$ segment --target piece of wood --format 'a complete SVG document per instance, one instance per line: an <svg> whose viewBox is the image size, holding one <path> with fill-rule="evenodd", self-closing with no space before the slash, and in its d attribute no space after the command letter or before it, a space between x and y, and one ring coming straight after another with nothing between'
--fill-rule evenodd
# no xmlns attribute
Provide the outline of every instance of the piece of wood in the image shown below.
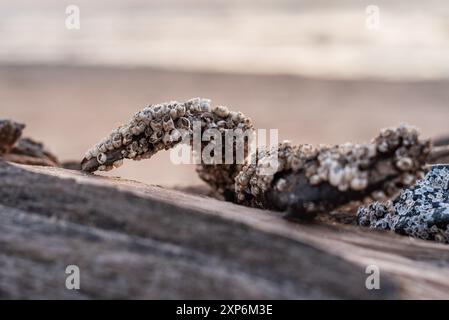
<svg viewBox="0 0 449 320"><path fill-rule="evenodd" d="M248 208L210 198L114 178L106 178L58 168L18 165L0 161L0 298L239 298L342 298L381 299L392 298L449 298L449 246L411 239L388 233L373 232L359 227L327 223L300 224L285 220L279 213ZM72 264L79 265L81 272L81 291L72 291L65 289L65 267ZM381 290L367 290L365 286L367 265L376 264L380 270Z"/></svg>

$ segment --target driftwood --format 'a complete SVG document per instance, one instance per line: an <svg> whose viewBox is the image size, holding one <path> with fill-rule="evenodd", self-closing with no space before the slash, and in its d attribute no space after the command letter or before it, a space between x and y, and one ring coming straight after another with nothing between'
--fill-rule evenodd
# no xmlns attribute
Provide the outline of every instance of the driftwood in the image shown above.
<svg viewBox="0 0 449 320"><path fill-rule="evenodd" d="M0 298L7 298L244 298L350 298L373 299L404 298L449 298L449 246L420 240L415 240L385 232L376 232L354 226L320 222L303 224L287 221L278 213L249 208L205 197L119 179L99 177L84 173L57 168L11 164L0 160ZM81 273L81 289L72 291L65 288L66 265L78 265ZM366 266L375 264L380 270L380 290L366 290Z"/></svg>

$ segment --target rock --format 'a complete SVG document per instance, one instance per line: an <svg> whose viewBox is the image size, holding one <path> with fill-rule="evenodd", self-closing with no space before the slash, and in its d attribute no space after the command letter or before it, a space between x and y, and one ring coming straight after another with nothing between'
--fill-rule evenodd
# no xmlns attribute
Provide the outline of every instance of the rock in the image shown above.
<svg viewBox="0 0 449 320"><path fill-rule="evenodd" d="M432 167L432 170L412 188L405 189L395 200L383 203L376 202L371 204L367 207L363 207L358 210L358 224L377 229L393 230L397 233L427 240L433 240L445 243L449 243L449 165L437 165Z"/></svg>

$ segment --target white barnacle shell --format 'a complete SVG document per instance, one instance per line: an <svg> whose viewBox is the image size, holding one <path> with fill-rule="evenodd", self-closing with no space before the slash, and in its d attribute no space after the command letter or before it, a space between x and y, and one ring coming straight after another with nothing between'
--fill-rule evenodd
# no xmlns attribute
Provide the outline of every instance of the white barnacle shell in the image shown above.
<svg viewBox="0 0 449 320"><path fill-rule="evenodd" d="M227 122L223 120L221 120L217 122L217 127L221 128L225 128L227 124Z"/></svg>
<svg viewBox="0 0 449 320"><path fill-rule="evenodd" d="M173 120L177 119L178 117L178 112L176 108L174 108L170 110L169 115Z"/></svg>
<svg viewBox="0 0 449 320"><path fill-rule="evenodd" d="M330 168L329 173L329 183L333 186L337 187L342 181L344 177L344 171L341 167L337 166L334 166Z"/></svg>
<svg viewBox="0 0 449 320"><path fill-rule="evenodd" d="M98 146L96 146L90 150L92 157L92 158L96 158L100 152L98 148Z"/></svg>
<svg viewBox="0 0 449 320"><path fill-rule="evenodd" d="M281 179L278 180L276 184L276 189L281 192L282 192L286 191L287 187L287 183L286 180L281 178Z"/></svg>
<svg viewBox="0 0 449 320"><path fill-rule="evenodd" d="M377 152L376 147L374 144L369 144L367 147L367 155L370 159L371 158L375 157Z"/></svg>
<svg viewBox="0 0 449 320"><path fill-rule="evenodd" d="M139 133L140 134L144 132L147 127L147 126L148 125L143 122L139 122L137 126Z"/></svg>
<svg viewBox="0 0 449 320"><path fill-rule="evenodd" d="M234 111L231 111L229 114L230 117L233 122L237 123L239 119L238 118L238 113Z"/></svg>
<svg viewBox="0 0 449 320"><path fill-rule="evenodd" d="M112 140L107 140L109 141L106 141L105 145L107 149L107 150L111 151L115 149L114 148Z"/></svg>
<svg viewBox="0 0 449 320"><path fill-rule="evenodd" d="M173 141L173 140L169 132L166 132L163 137L162 140L162 142L165 144L163 145L168 145L172 143Z"/></svg>
<svg viewBox="0 0 449 320"><path fill-rule="evenodd" d="M114 136L112 143L114 148L120 148L122 145L122 137L118 135L116 136Z"/></svg>
<svg viewBox="0 0 449 320"><path fill-rule="evenodd" d="M172 131L171 129L170 135L172 139L172 141L177 142L182 138L181 132L179 130L175 129L173 129Z"/></svg>
<svg viewBox="0 0 449 320"><path fill-rule="evenodd" d="M142 114L144 118L144 121L148 121L148 122L152 120L153 116L151 115L153 114L152 107L150 106L145 107L142 111Z"/></svg>
<svg viewBox="0 0 449 320"><path fill-rule="evenodd" d="M186 107L183 105L178 105L176 108L178 118L179 117L183 117L186 113Z"/></svg>
<svg viewBox="0 0 449 320"><path fill-rule="evenodd" d="M149 138L149 142L152 144L154 144L161 140L162 139L162 135L163 135L162 131L156 131L154 132L153 133Z"/></svg>
<svg viewBox="0 0 449 320"><path fill-rule="evenodd" d="M97 160L100 165L102 165L106 163L107 159L107 155L105 153L101 153L97 156Z"/></svg>
<svg viewBox="0 0 449 320"><path fill-rule="evenodd" d="M177 123L177 127L181 129L190 129L191 124L189 119L186 117L182 117L178 119Z"/></svg>
<svg viewBox="0 0 449 320"><path fill-rule="evenodd" d="M213 112L220 117L227 117L229 115L229 111L227 107L225 106L218 106L213 109Z"/></svg>
<svg viewBox="0 0 449 320"><path fill-rule="evenodd" d="M260 193L260 188L258 186L254 185L252 185L251 188L251 193L256 196Z"/></svg>
<svg viewBox="0 0 449 320"><path fill-rule="evenodd" d="M164 117L163 122L163 128L165 132L169 132L173 129L175 128L174 123L172 119L169 115L168 115Z"/></svg>
<svg viewBox="0 0 449 320"><path fill-rule="evenodd" d="M309 179L310 184L313 185L317 185L321 182L321 178L317 175L312 175Z"/></svg>
<svg viewBox="0 0 449 320"><path fill-rule="evenodd" d="M150 122L150 126L151 128L154 132L158 132L162 130L162 123L158 121L153 120Z"/></svg>
<svg viewBox="0 0 449 320"><path fill-rule="evenodd" d="M404 185L409 186L407 185L411 185L415 182L416 178L413 174L404 174L401 179L401 181Z"/></svg>
<svg viewBox="0 0 449 320"><path fill-rule="evenodd" d="M402 171L407 171L412 169L413 167L413 161L411 158L407 157L403 157L399 159L396 163L397 168L401 170Z"/></svg>
<svg viewBox="0 0 449 320"><path fill-rule="evenodd" d="M385 141L383 141L377 146L377 150L382 153L384 153L388 151L389 150L389 146L387 142Z"/></svg>
<svg viewBox="0 0 449 320"><path fill-rule="evenodd" d="M210 100L208 99L202 99L200 103L200 105L201 111L206 112L210 112L211 110L210 104Z"/></svg>
<svg viewBox="0 0 449 320"><path fill-rule="evenodd" d="M344 180L346 181L350 181L356 176L357 172L357 168L349 166L346 166L344 169Z"/></svg>
<svg viewBox="0 0 449 320"><path fill-rule="evenodd" d="M148 117L148 113L145 113L144 109L136 114L134 118L137 123L142 122L148 124L151 119ZM151 114L150 112L150 116L151 118Z"/></svg>
<svg viewBox="0 0 449 320"><path fill-rule="evenodd" d="M201 102L201 98L194 98L187 101L187 102L190 107L188 108L192 111L201 111L201 105L200 107Z"/></svg>
<svg viewBox="0 0 449 320"><path fill-rule="evenodd" d="M365 178L361 177L357 177L353 179L352 178L350 185L351 189L358 191L364 190L367 186L368 184L368 180Z"/></svg>
<svg viewBox="0 0 449 320"><path fill-rule="evenodd" d="M133 141L133 137L132 133L128 132L123 135L123 139L122 142L124 146L128 145Z"/></svg>
<svg viewBox="0 0 449 320"><path fill-rule="evenodd" d="M165 111L165 106L161 104L158 104L153 107L153 118L157 120L161 119Z"/></svg>
<svg viewBox="0 0 449 320"><path fill-rule="evenodd" d="M106 153L108 150L106 146L104 145L106 144L102 144L100 145L99 145L98 149L100 153Z"/></svg>

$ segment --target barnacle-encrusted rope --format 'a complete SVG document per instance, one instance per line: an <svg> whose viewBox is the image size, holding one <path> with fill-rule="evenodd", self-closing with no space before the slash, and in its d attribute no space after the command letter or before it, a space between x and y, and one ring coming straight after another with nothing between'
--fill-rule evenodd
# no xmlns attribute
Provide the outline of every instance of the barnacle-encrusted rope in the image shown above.
<svg viewBox="0 0 449 320"><path fill-rule="evenodd" d="M418 140L418 131L408 126L402 125L397 128L384 129L370 144L347 144L336 146L326 146L314 147L310 145L293 146L289 143L281 143L278 150L279 165L275 174L268 176L261 175L259 171L266 165L262 160L254 164L246 165L236 178L236 191L238 201L243 204L263 208L272 208L282 210L289 210L293 215L331 210L342 204L369 196L380 198L393 195L402 187L412 185L418 177L422 177L427 158L430 152L430 142ZM267 155L274 150L268 150Z"/></svg>
<svg viewBox="0 0 449 320"><path fill-rule="evenodd" d="M187 140L192 145L194 130L194 123L201 124L201 137L207 129L218 129L224 140L225 132L229 129L253 130L251 120L240 112L230 111L226 106L219 106L212 108L208 99L196 98L183 102L171 102L147 106L141 111L135 114L131 121L115 130L107 137L87 152L82 162L82 170L90 172L100 170L107 171L120 166L125 158L135 160L148 159L159 151L172 148L184 140L183 134L189 135ZM214 188L218 192L233 201L234 191L234 183L235 177L244 165L234 163L226 164L215 165L201 163L197 168L199 176ZM206 145L211 142L202 142L202 148Z"/></svg>
<svg viewBox="0 0 449 320"><path fill-rule="evenodd" d="M201 178L229 200L250 206L280 210L288 210L295 215L303 217L321 211L330 210L348 202L368 196L379 198L383 195L391 196L401 188L412 184L423 175L431 148L429 141L418 139L418 132L413 128L403 125L397 128L383 130L371 143L359 145L347 144L336 146L321 146L316 148L310 145L292 146L289 142L281 143L276 150L259 150L257 162L253 162L213 165L201 163L197 170ZM207 128L219 128L223 139L227 129L253 129L251 120L239 112L233 112L222 106L211 108L209 99L196 98L183 103L173 102L148 106L134 116L130 122L113 131L109 136L87 152L82 164L83 170L91 172L98 170L108 170L121 165L124 158L137 160L149 158L162 149L170 149L182 141L180 130L186 130L189 135L193 134L193 122L201 122L201 135ZM278 152L279 165L273 174L265 175L260 172L271 164L266 159L270 159L274 151ZM203 146L209 142L202 142Z"/></svg>
<svg viewBox="0 0 449 320"><path fill-rule="evenodd" d="M8 153L19 139L21 137L23 129L25 128L25 125L9 120L0 120L0 155Z"/></svg>
<svg viewBox="0 0 449 320"><path fill-rule="evenodd" d="M0 119L0 157L4 160L16 163L45 166L58 166L59 164L57 157L47 150L44 145L29 138L22 138L22 132L26 126L11 120Z"/></svg>

